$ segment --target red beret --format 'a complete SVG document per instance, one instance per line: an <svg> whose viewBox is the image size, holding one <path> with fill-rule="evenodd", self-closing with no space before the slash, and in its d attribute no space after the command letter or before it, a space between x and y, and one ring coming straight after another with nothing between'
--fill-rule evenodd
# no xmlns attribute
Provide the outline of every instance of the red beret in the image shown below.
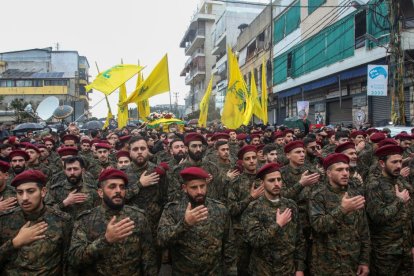
<svg viewBox="0 0 414 276"><path fill-rule="evenodd" d="M213 134L212 133L208 133L207 135L206 133L206 137L205 135L206 139L208 138L212 138L213 136Z"/></svg>
<svg viewBox="0 0 414 276"><path fill-rule="evenodd" d="M19 156L24 158L26 161L30 159L29 155L24 151L22 150L14 150L9 154L9 158L11 159L15 157L15 156Z"/></svg>
<svg viewBox="0 0 414 276"><path fill-rule="evenodd" d="M34 150L38 153L40 153L40 151L38 147L32 144L29 143L25 145L25 150L30 149Z"/></svg>
<svg viewBox="0 0 414 276"><path fill-rule="evenodd" d="M379 131L380 130L373 128L368 129L366 132L369 136L370 135L374 133L378 133Z"/></svg>
<svg viewBox="0 0 414 276"><path fill-rule="evenodd" d="M378 143L378 147L381 147L387 145L398 145L398 142L394 139L391 138L387 138L383 140Z"/></svg>
<svg viewBox="0 0 414 276"><path fill-rule="evenodd" d="M256 146L256 150L258 151L262 151L265 145L264 144L260 144Z"/></svg>
<svg viewBox="0 0 414 276"><path fill-rule="evenodd" d="M377 157L381 157L391 155L400 154L400 156L403 152L403 150L400 146L394 145L385 145L376 149L375 154Z"/></svg>
<svg viewBox="0 0 414 276"><path fill-rule="evenodd" d="M258 134L251 134L250 137L251 139L256 138L260 138L260 135Z"/></svg>
<svg viewBox="0 0 414 276"><path fill-rule="evenodd" d="M188 167L182 170L181 169L180 175L184 180L185 181L189 181L197 179L205 179L209 178L209 174L206 171L199 167Z"/></svg>
<svg viewBox="0 0 414 276"><path fill-rule="evenodd" d="M257 152L256 146L252 145L248 145L244 146L239 150L237 155L239 160L242 160L245 153L246 154L248 152Z"/></svg>
<svg viewBox="0 0 414 276"><path fill-rule="evenodd" d="M187 146L188 146L190 142L195 141L199 141L203 143L204 145L206 142L205 138L201 135L201 134L193 132L194 133L189 133L185 136L184 140L184 144Z"/></svg>
<svg viewBox="0 0 414 276"><path fill-rule="evenodd" d="M122 151L118 151L116 155L116 159L119 159L121 157L126 157L130 158L129 152L124 150L120 150Z"/></svg>
<svg viewBox="0 0 414 276"><path fill-rule="evenodd" d="M93 138L95 139L92 139L91 144L101 143L100 142L101 140L97 138Z"/></svg>
<svg viewBox="0 0 414 276"><path fill-rule="evenodd" d="M51 144L55 144L55 143L54 139L53 139L49 137L45 137L43 140L44 143L47 142L47 141L53 143Z"/></svg>
<svg viewBox="0 0 414 276"><path fill-rule="evenodd" d="M279 138L285 137L284 136L283 132L279 131L275 131L277 132L274 132L274 139Z"/></svg>
<svg viewBox="0 0 414 276"><path fill-rule="evenodd" d="M396 134L395 139L402 140L412 140L413 138L412 136L406 133L401 133L397 135Z"/></svg>
<svg viewBox="0 0 414 276"><path fill-rule="evenodd" d="M98 180L100 182L110 179L120 179L124 180L125 184L128 184L128 178L126 174L123 171L116 169L109 167L111 168L104 169L100 174Z"/></svg>
<svg viewBox="0 0 414 276"><path fill-rule="evenodd" d="M159 166L162 167L165 171L169 170L169 166L168 163L164 162L160 162Z"/></svg>
<svg viewBox="0 0 414 276"><path fill-rule="evenodd" d="M351 138L355 138L359 135L364 135L362 136L366 137L366 133L363 131L355 131L351 133L350 136Z"/></svg>
<svg viewBox="0 0 414 276"><path fill-rule="evenodd" d="M225 133L230 134L232 132L236 132L236 130L234 129L228 129L224 130Z"/></svg>
<svg viewBox="0 0 414 276"><path fill-rule="evenodd" d="M243 161L241 160L237 160L236 162L235 169L236 169L241 173L242 173L244 169L243 165Z"/></svg>
<svg viewBox="0 0 414 276"><path fill-rule="evenodd" d="M10 185L14 187L16 187L22 184L30 182L35 182L40 184L44 186L46 182L46 176L41 171L37 170L26 170L19 174L12 180Z"/></svg>
<svg viewBox="0 0 414 276"><path fill-rule="evenodd" d="M372 134L372 136L370 138L371 142L376 143L378 143L386 138L385 134L380 132L379 132Z"/></svg>
<svg viewBox="0 0 414 276"><path fill-rule="evenodd" d="M5 162L0 160L0 171L4 173L7 173L10 168L10 167L9 163Z"/></svg>
<svg viewBox="0 0 414 276"><path fill-rule="evenodd" d="M287 129L283 131L283 136L285 136L289 133L294 134L293 130L289 129Z"/></svg>
<svg viewBox="0 0 414 276"><path fill-rule="evenodd" d="M167 163L166 162L162 162L158 165L159 166L155 168L154 171L161 176L165 175L166 173L169 169L169 167Z"/></svg>
<svg viewBox="0 0 414 276"><path fill-rule="evenodd" d="M243 133L239 134L237 134L236 139L239 140L245 140L247 138L247 134Z"/></svg>
<svg viewBox="0 0 414 276"><path fill-rule="evenodd" d="M355 149L355 144L352 142L348 142L341 144L336 147L335 152L336 153L341 153L345 151L346 150L351 149Z"/></svg>
<svg viewBox="0 0 414 276"><path fill-rule="evenodd" d="M89 138L85 137L86 138L82 138L80 143L82 144L85 143L89 143L87 144L92 145L92 142Z"/></svg>
<svg viewBox="0 0 414 276"><path fill-rule="evenodd" d="M290 142L286 145L285 144L284 151L286 153L288 153L293 150L297 148L305 148L303 141L299 140Z"/></svg>
<svg viewBox="0 0 414 276"><path fill-rule="evenodd" d="M74 156L75 156L78 154L78 150L77 147L75 147L63 146L58 149L57 152L58 153L60 157L69 156L69 155Z"/></svg>
<svg viewBox="0 0 414 276"><path fill-rule="evenodd" d="M348 164L349 164L350 160L349 157L344 154L340 153L332 153L334 154L329 154L323 161L323 166L325 170L331 166L333 164L341 162Z"/></svg>
<svg viewBox="0 0 414 276"><path fill-rule="evenodd" d="M212 139L212 141L216 141L220 139L230 140L228 139L230 138L229 134L225 133L215 133L212 137L211 141Z"/></svg>
<svg viewBox="0 0 414 276"><path fill-rule="evenodd" d="M17 137L15 136L11 136L9 137L8 138L8 143L13 145L16 141Z"/></svg>
<svg viewBox="0 0 414 276"><path fill-rule="evenodd" d="M105 149L110 150L112 148L111 145L110 145L106 143L97 143L95 146L96 149Z"/></svg>
<svg viewBox="0 0 414 276"><path fill-rule="evenodd" d="M67 140L72 140L76 142L74 143L78 143L79 141L79 137L75 135L71 134L67 134L63 136L62 139L63 142Z"/></svg>
<svg viewBox="0 0 414 276"><path fill-rule="evenodd" d="M43 144L37 144L37 146L40 150L40 148L44 148L47 149L47 147Z"/></svg>
<svg viewBox="0 0 414 276"><path fill-rule="evenodd" d="M126 143L130 140L132 136L130 135L127 135L119 137L119 141Z"/></svg>
<svg viewBox="0 0 414 276"><path fill-rule="evenodd" d="M262 135L264 132L260 130L256 131L252 131L251 133L252 135L257 134L258 135Z"/></svg>
<svg viewBox="0 0 414 276"><path fill-rule="evenodd" d="M269 164L265 164L258 172L257 171L256 178L264 179L265 175L269 174L273 172L280 171L280 165L276 163L267 163Z"/></svg>

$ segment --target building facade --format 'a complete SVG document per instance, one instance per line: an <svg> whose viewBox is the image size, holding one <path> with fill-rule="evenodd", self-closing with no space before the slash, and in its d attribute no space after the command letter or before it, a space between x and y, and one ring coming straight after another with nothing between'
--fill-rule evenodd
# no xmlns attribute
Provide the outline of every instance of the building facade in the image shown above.
<svg viewBox="0 0 414 276"><path fill-rule="evenodd" d="M309 101L309 118L312 123L352 125L357 126L385 126L391 119L392 103L397 104L390 95L390 84L387 97L367 96L367 64L389 65L389 77L393 79L395 63L390 62L394 48L390 46L390 24L388 6L390 1L380 0L349 1L345 0L296 0L292 1L278 1L286 6L276 12L273 21L273 47L272 51L273 65L273 95L277 103L273 110L275 117L275 123L282 124L285 118L297 115L297 101ZM405 74L404 78L405 118L409 125L414 123L414 109L412 104L414 97L413 88L414 42L414 3L410 1L399 1L403 12L401 37L402 43L401 47L405 56L404 63Z"/></svg>
<svg viewBox="0 0 414 276"><path fill-rule="evenodd" d="M35 111L41 101L49 96L54 96L58 98L61 105L69 105L74 108L74 112L68 120L74 121L84 114L88 117L89 101L85 88L89 81L89 64L87 58L79 55L77 51L54 51L51 47L42 49L33 49L18 51L0 53L0 95L3 99L0 105L0 110L8 110L12 101L18 99L31 104Z"/></svg>

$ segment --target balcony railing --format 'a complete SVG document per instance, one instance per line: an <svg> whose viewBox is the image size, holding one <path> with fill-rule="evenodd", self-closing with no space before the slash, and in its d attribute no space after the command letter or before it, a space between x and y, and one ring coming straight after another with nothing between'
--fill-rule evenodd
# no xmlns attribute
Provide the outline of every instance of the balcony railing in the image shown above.
<svg viewBox="0 0 414 276"><path fill-rule="evenodd" d="M191 46L197 38L198 37L205 37L205 29L197 29L197 30L194 35L191 39L191 41L187 42L187 44L185 50L187 51Z"/></svg>

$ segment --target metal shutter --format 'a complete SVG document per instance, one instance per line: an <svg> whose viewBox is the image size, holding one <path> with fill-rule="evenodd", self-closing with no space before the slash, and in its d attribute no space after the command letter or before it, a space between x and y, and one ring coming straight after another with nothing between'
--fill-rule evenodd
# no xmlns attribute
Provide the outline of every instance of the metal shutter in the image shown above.
<svg viewBox="0 0 414 276"><path fill-rule="evenodd" d="M371 96L372 102L372 111L373 119L372 119L374 126L384 126L388 125L388 122L391 121L391 97L389 96L383 97L385 96Z"/></svg>
<svg viewBox="0 0 414 276"><path fill-rule="evenodd" d="M283 107L279 108L277 116L277 124L280 125L283 123L286 117L286 107Z"/></svg>
<svg viewBox="0 0 414 276"><path fill-rule="evenodd" d="M328 113L327 120L328 124L334 125L337 124L342 124L345 126L352 124L352 99L348 99L346 100L342 100L342 107L340 107L340 105L339 101L331 102L327 103Z"/></svg>

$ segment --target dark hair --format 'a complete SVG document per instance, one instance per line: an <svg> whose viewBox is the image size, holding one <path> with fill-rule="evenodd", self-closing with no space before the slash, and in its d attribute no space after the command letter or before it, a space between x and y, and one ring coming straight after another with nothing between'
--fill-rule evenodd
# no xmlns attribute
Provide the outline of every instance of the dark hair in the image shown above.
<svg viewBox="0 0 414 276"><path fill-rule="evenodd" d="M90 134L92 138L96 138L99 133L99 130L93 129L94 130L90 130Z"/></svg>
<svg viewBox="0 0 414 276"><path fill-rule="evenodd" d="M174 138L169 144L170 149L175 142L179 142L179 141L183 142L183 140L178 138Z"/></svg>
<svg viewBox="0 0 414 276"><path fill-rule="evenodd" d="M218 150L220 146L227 144L229 143L226 141L217 141L215 144L215 149Z"/></svg>
<svg viewBox="0 0 414 276"><path fill-rule="evenodd" d="M316 138L315 138L308 136L304 139L303 138L304 146L307 147L310 143L315 142L316 142Z"/></svg>
<svg viewBox="0 0 414 276"><path fill-rule="evenodd" d="M81 168L85 168L85 162L82 157L76 156L71 156L73 157L69 157L64 160L64 169L66 169L67 164L72 164L76 162L79 162Z"/></svg>
<svg viewBox="0 0 414 276"><path fill-rule="evenodd" d="M144 138L140 136L133 136L129 141L128 143L130 147L133 143L143 140L144 142L145 140L146 145L147 144L147 140Z"/></svg>
<svg viewBox="0 0 414 276"><path fill-rule="evenodd" d="M335 134L335 140L338 141L342 138L349 138L349 136L348 132L344 131L337 131Z"/></svg>
<svg viewBox="0 0 414 276"><path fill-rule="evenodd" d="M0 150L6 149L10 147L12 147L12 145L6 143L4 144L0 144Z"/></svg>
<svg viewBox="0 0 414 276"><path fill-rule="evenodd" d="M277 148L275 144L268 144L264 146L263 149L263 154L265 155L271 152L272 151L277 150Z"/></svg>

